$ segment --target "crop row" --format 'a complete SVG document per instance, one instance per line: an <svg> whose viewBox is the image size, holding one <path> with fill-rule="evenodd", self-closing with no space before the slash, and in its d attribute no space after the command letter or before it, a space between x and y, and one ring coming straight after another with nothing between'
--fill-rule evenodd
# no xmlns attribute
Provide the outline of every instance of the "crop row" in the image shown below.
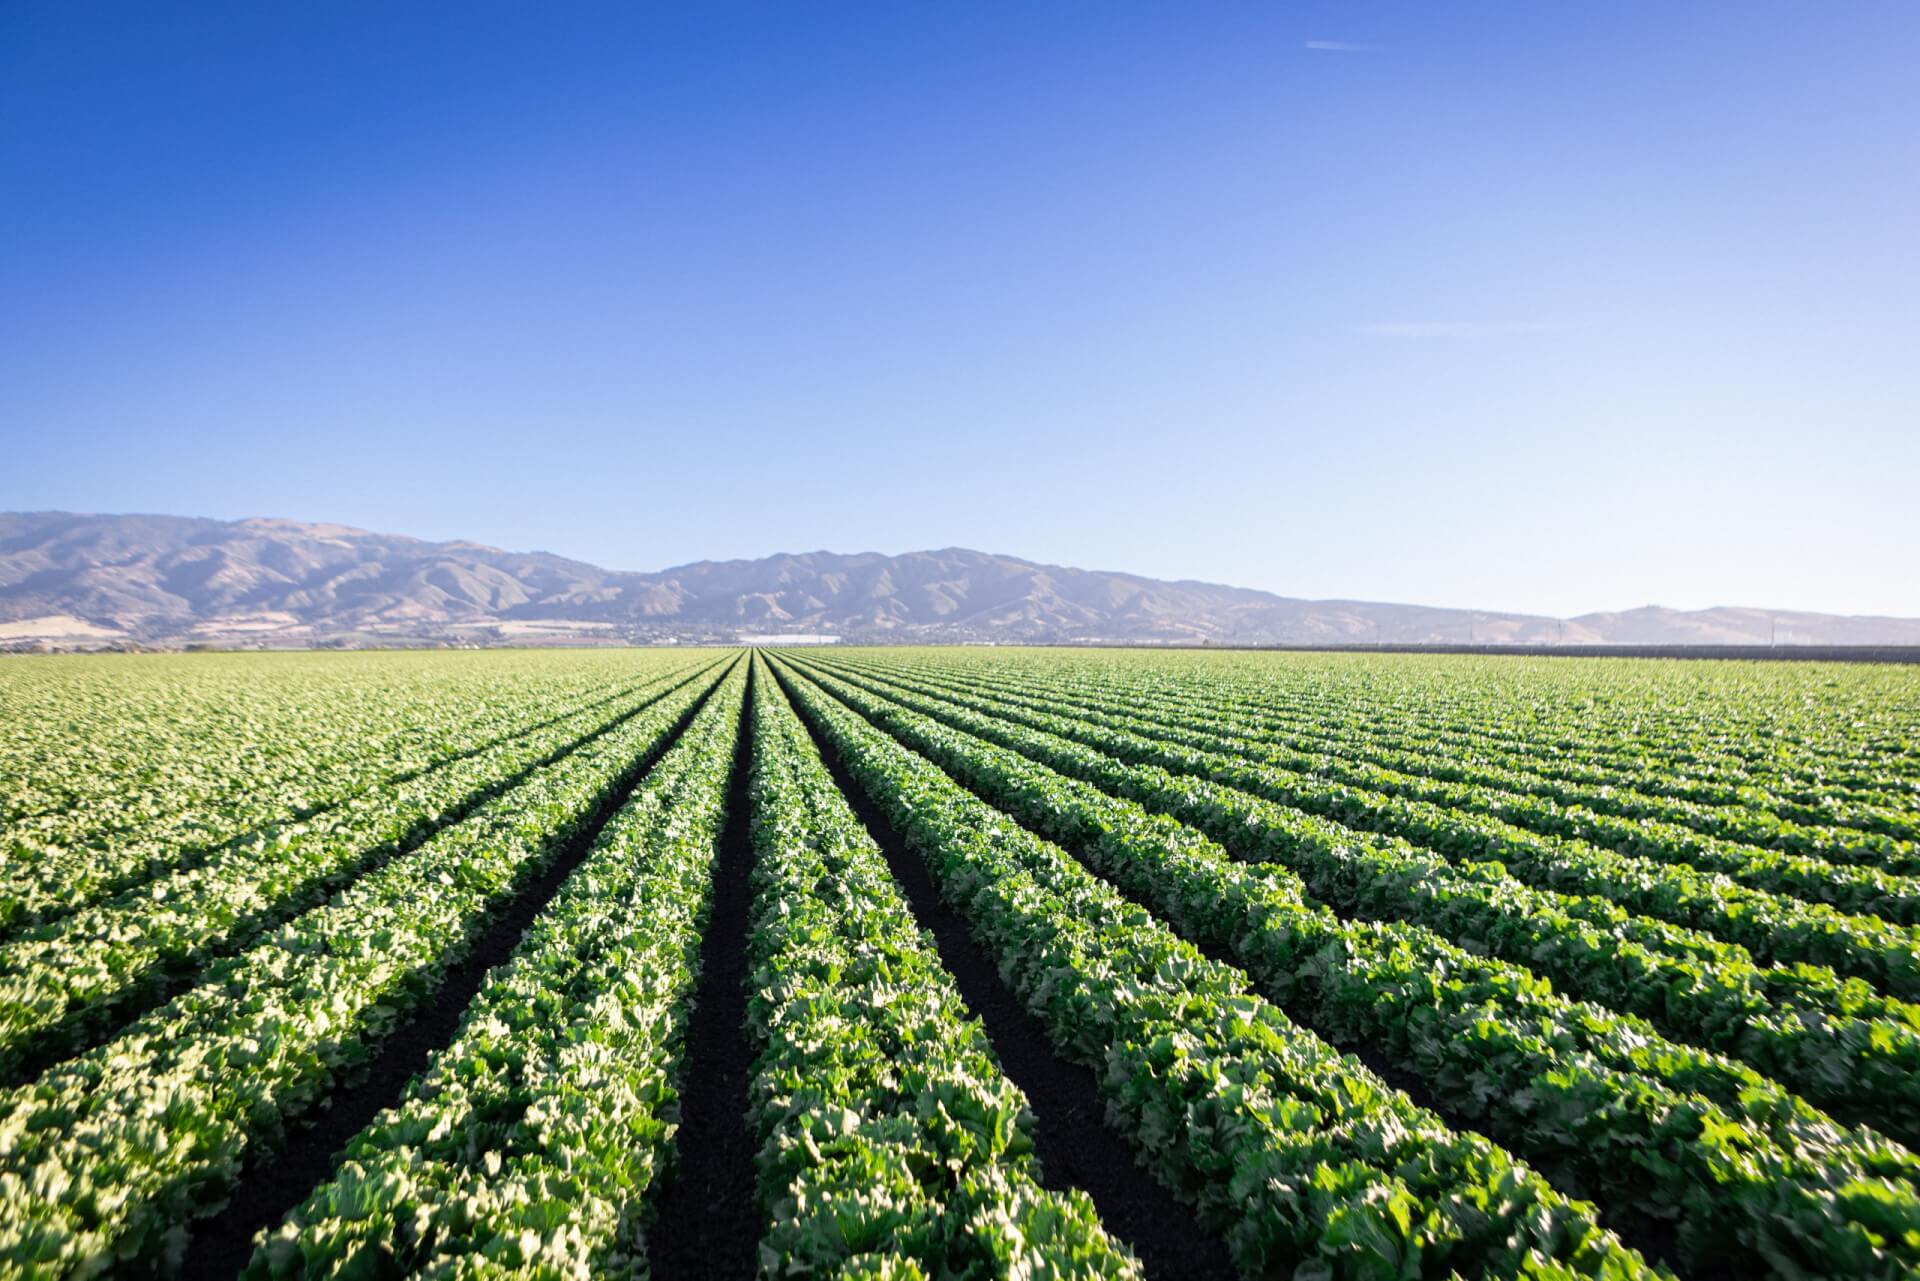
<svg viewBox="0 0 1920 1281"><path fill-rule="evenodd" d="M677 655L555 663L549 655L491 655L478 662L423 654L390 654L360 658L348 667L320 656L207 655L97 660L98 665L57 668L62 679L41 686L15 678L0 693L21 732L0 734L0 814L14 858L36 857L46 848L105 851L135 834L194 849L217 845L262 822L304 814L470 749L476 741L532 727L552 707L581 707L610 689L686 661Z"/></svg>
<svg viewBox="0 0 1920 1281"><path fill-rule="evenodd" d="M1611 847L1730 872L1768 861L1817 893L1827 880L1847 881L1838 863L1904 874L1920 871L1920 852L1912 843L1920 824L1913 813L1886 805L1792 805L1770 799L1770 808L1755 808L1746 797L1712 804L1645 793L1621 775L1581 784L1539 773L1540 745L1487 760L1484 746L1476 745L1475 758L1436 749L1430 741L1380 728L1353 705L1344 716L1250 709L1225 703L1204 689L1185 696L1157 696L1126 688L1088 690L998 673L989 679L921 669L914 674L1001 697L1028 695L1070 700L1077 709L1123 714L1180 742L1198 729L1206 732L1214 748L1379 789L1449 804L1475 803L1486 794L1462 788L1492 789L1501 816L1537 830L1580 836ZM1868 899L1822 898L1842 906L1866 906Z"/></svg>
<svg viewBox="0 0 1920 1281"><path fill-rule="evenodd" d="M196 987L138 1020L114 1039L0 1095L0 1278L64 1271L94 1272L124 1261L150 1268L177 1265L194 1217L215 1211L242 1170L279 1146L290 1124L325 1101L339 1081L363 1066L400 1020L430 997L497 909L594 824L671 738L718 679L710 677L680 689L476 810L470 817L356 881L331 901L290 921L247 951L210 967Z"/></svg>
<svg viewBox="0 0 1920 1281"><path fill-rule="evenodd" d="M1686 826L1650 817L1625 817L1531 793L1510 771L1455 765L1450 772L1474 776L1467 782L1435 778L1402 762L1383 766L1337 727L1329 731L1337 747L1310 753L1281 742L1249 739L1223 727L1203 709L1174 712L1141 709L1128 703L1028 688L1012 691L920 676L919 685L1073 717L1217 755L1470 813L1483 814L1534 832L1572 838L1627 855L1719 873L1748 886L1908 924L1920 919L1920 880L1899 871L1920 866L1911 843L1848 829L1793 829L1804 839L1841 832L1832 847L1847 856L1840 864L1812 854L1761 848L1707 835ZM1602 790L1592 797L1605 805L1609 794ZM1777 836L1789 827L1775 822Z"/></svg>
<svg viewBox="0 0 1920 1281"><path fill-rule="evenodd" d="M932 766L805 684L789 678L788 691L855 780L920 858L1064 1055L1096 1070L1110 1123L1136 1143L1147 1166L1224 1234L1242 1270L1250 1275L1408 1276L1452 1270L1463 1275L1645 1275L1647 1265L1596 1222L1591 1206L1562 1197L1538 1175L1477 1134L1453 1131L1251 992L1246 974L1204 956L1058 849L1011 823Z"/></svg>
<svg viewBox="0 0 1920 1281"><path fill-rule="evenodd" d="M1138 1265L1102 1228L1084 1192L1053 1193L1039 1186L1026 1097L1003 1075L980 1022L969 1015L929 938L918 928L879 851L846 802L786 700L762 667L753 694L752 830L755 849L749 1024L758 1048L750 1116L759 1143L759 1199L768 1224L760 1255L767 1275L837 1276L884 1264L897 1277L1138 1277Z"/></svg>
<svg viewBox="0 0 1920 1281"><path fill-rule="evenodd" d="M1656 672L1640 689L1622 688L1617 665L1601 678L1585 667L1564 683L1546 679L1549 669L1532 666L1494 689L1466 716L1429 716L1426 706L1442 673L1423 670L1382 688L1372 678L1343 688L1302 691L1295 680L1263 680L1256 686L1214 678L1166 682L1145 666L1103 670L1006 665L996 671L938 665L977 678L1043 678L1171 707L1209 707L1226 720L1288 732L1314 732L1332 724L1349 724L1363 739L1406 750L1500 760L1575 786L1614 787L1708 805L1748 805L1819 826L1854 816L1876 831L1875 811L1913 797L1886 768L1889 757L1855 742L1856 765L1797 768L1778 752L1779 738L1755 722L1755 712L1808 693L1804 681L1780 689L1756 689L1722 678L1689 686L1656 664L1635 669ZM1716 705L1716 731L1679 758L1607 750L1600 709L1617 700L1641 724L1669 724L1690 698ZM1847 735L1859 732L1861 710L1880 714L1871 690L1849 688L1842 700L1822 709L1822 729L1847 725ZM1757 761L1740 762L1742 741L1762 741L1777 748Z"/></svg>
<svg viewBox="0 0 1920 1281"><path fill-rule="evenodd" d="M1494 864L1454 865L1396 839L1347 829L1225 786L1106 756L1070 740L880 686L832 684L841 698L876 695L902 710L911 708L981 741L976 754L1007 747L1049 768L1196 828L1241 858L1282 864L1302 878L1310 894L1353 916L1412 922L1551 978L1572 993L1615 1010L1641 1015L1677 1039L1740 1058L1851 1122L1877 1125L1905 1142L1920 1140L1920 1008L1877 995L1858 979L1843 984L1829 971L1813 967L1758 968L1742 949L1663 923L1629 916L1603 899L1578 900L1523 885ZM863 713L877 705L856 700Z"/></svg>
<svg viewBox="0 0 1920 1281"><path fill-rule="evenodd" d="M1191 829L904 709L886 705L826 678L826 689L1041 833L1059 839L1203 944L1229 952L1287 1006L1308 1011L1311 1025L1341 1041L1371 1044L1415 1070L1439 1102L1538 1158L1555 1179L1653 1219L1681 1212L1683 1261L1731 1260L1748 1272L1822 1268L1829 1275L1874 1276L1920 1262L1920 1199L1909 1184L1920 1165L1902 1149L1866 1132L1849 1133L1750 1069L1663 1040L1643 1023L1558 997L1523 970L1472 955L1419 927L1348 922L1308 902L1291 873L1242 865Z"/></svg>
<svg viewBox="0 0 1920 1281"><path fill-rule="evenodd" d="M646 1194L671 1156L681 1049L740 722L747 668L738 663L684 732L606 825L505 964L494 970L466 1010L456 1037L409 1086L403 1099L350 1141L333 1177L319 1187L254 1251L249 1277L315 1279L360 1275L376 1257L387 1271L433 1275L475 1270L577 1278L644 1275Z"/></svg>
<svg viewBox="0 0 1920 1281"><path fill-rule="evenodd" d="M530 770L550 764L699 678L670 677L608 707L579 714L383 793L379 800L351 806L210 862L151 882L0 944L0 1078L16 1076L23 1065L77 1049L115 1018L221 955L329 895L385 858L417 846L434 833L459 820Z"/></svg>
<svg viewBox="0 0 1920 1281"><path fill-rule="evenodd" d="M252 1277L354 1276L373 1258L395 1273L495 1271L584 1278L643 1274L648 1194L671 1157L681 1050L734 741L744 668L735 673L609 826L506 967L496 972L464 1016L461 1032L393 1109L351 1142L338 1172L255 1251ZM753 1023L763 1045L754 1098L768 1226L760 1254L770 1274L837 1275L863 1257L897 1276L1138 1276L1134 1262L1105 1235L1084 1196L1050 1194L1035 1183L1023 1097L1005 1081L859 827L777 693L759 687L753 699L753 819L757 847Z"/></svg>
<svg viewBox="0 0 1920 1281"><path fill-rule="evenodd" d="M1902 765L1911 728L1887 694L1885 678L1859 668L1831 670L1833 694L1778 725L1773 715L1825 690L1798 677L1806 671L1637 663L1585 663L1572 667L1539 661L1322 658L1285 661L1221 655L1113 656L1085 655L941 660L940 670L992 675L1005 671L1035 673L1053 682L1121 686L1125 696L1198 697L1259 719L1277 710L1336 723L1356 718L1402 727L1449 750L1513 752L1592 783L1627 777L1658 781L1662 786L1757 787L1813 804L1835 799L1912 806L1920 779ZM1823 745L1810 751L1795 735L1809 730Z"/></svg>
<svg viewBox="0 0 1920 1281"><path fill-rule="evenodd" d="M1145 763L1234 786L1279 803L1365 830L1400 836L1461 861L1498 861L1527 883L1553 890L1606 897L1637 913L1704 930L1749 948L1759 960L1771 962L1808 962L1862 977L1904 1000L1920 996L1920 930L1738 885L1723 876L1622 855L1573 840L1531 832L1486 815L1464 814L1427 802L1406 800L1281 769L1234 761L1074 716L1031 711L993 699L990 710L994 717L1065 736L1131 763Z"/></svg>
<svg viewBox="0 0 1920 1281"><path fill-rule="evenodd" d="M431 774L460 768L477 755L603 708L630 706L632 696L689 676L693 669L684 663L671 671L556 703L551 689L500 701L487 715L477 716L453 703L435 709L445 719L447 739L433 738L433 750L394 757L372 753L356 767L321 749L340 747L358 726L323 720L302 729L307 749L296 758L302 771L291 778L232 780L230 794L197 798L191 793L169 793L169 802L183 807L178 813L144 822L137 831L52 843L17 828L9 833L11 877L0 889L0 930L12 931L137 886L146 881L238 853L244 855L307 840L315 832L366 817L366 811L384 808L391 791L433 781Z"/></svg>

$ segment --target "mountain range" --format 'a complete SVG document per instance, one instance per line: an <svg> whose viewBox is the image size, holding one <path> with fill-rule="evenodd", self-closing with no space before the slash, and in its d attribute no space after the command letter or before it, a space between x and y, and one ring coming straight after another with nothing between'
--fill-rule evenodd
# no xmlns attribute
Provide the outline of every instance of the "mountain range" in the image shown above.
<svg viewBox="0 0 1920 1281"><path fill-rule="evenodd" d="M514 553L468 541L434 542L325 523L37 512L0 514L0 645L12 648L216 645L298 646L415 643L585 643L726 640L758 635L827 636L854 642L1091 642L1181 644L1525 643L1920 645L1920 620L1731 607L1681 611L1653 607L1569 618L1345 600L1304 600L1222 585L1062 567L960 548L899 554L816 552L694 563L650 573L613 571L545 552Z"/></svg>

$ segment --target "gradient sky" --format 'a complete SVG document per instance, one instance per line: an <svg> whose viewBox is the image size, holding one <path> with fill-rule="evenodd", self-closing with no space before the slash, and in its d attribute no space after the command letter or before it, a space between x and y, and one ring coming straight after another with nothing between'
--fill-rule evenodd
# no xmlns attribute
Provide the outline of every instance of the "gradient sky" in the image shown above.
<svg viewBox="0 0 1920 1281"><path fill-rule="evenodd" d="M0 6L0 508L288 516L568 554L619 569L813 548L896 551L958 544L1064 563L1334 596L1553 612L1732 603L1920 616L1920 4L1891 3L1137 4L167 4L16 0Z"/></svg>

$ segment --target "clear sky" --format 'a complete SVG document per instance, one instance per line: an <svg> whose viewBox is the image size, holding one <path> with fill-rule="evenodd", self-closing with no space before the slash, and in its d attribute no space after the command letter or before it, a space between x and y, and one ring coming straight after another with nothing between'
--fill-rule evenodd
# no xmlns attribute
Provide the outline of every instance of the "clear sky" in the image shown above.
<svg viewBox="0 0 1920 1281"><path fill-rule="evenodd" d="M1057 562L1324 595L1554 612L1730 603L1920 616L1920 8L1909 0L1802 3L854 4L128 3L16 0L0 6L0 508L288 516L568 554L620 569L803 549L902 551L959 544Z"/></svg>

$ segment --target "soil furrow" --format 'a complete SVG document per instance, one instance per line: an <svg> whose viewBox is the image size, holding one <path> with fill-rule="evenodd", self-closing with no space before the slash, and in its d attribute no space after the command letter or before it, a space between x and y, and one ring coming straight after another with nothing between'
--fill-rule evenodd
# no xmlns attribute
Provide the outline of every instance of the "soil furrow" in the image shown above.
<svg viewBox="0 0 1920 1281"><path fill-rule="evenodd" d="M212 965L245 949L265 932L318 906L323 899L290 904L284 901L266 904L260 911L236 919L227 940L169 968L158 987L131 994L103 1009L99 1005L82 1007L22 1045L16 1067L0 1075L0 1089L28 1083L52 1067L110 1041L147 1014L194 987ZM509 792L539 772L609 734L689 682L681 682L608 724L564 745L512 774L478 788L437 819L421 821L400 841L379 846L330 876L327 897L336 895L395 860L412 853L438 834L466 820L484 806ZM83 1027L87 1033L78 1042L71 1039Z"/></svg>
<svg viewBox="0 0 1920 1281"><path fill-rule="evenodd" d="M599 805L590 821L568 840L546 867L491 916L462 959L447 975L436 992L380 1045L359 1080L333 1093L324 1111L283 1150L255 1152L224 1209L194 1227L180 1275L190 1277L234 1276L248 1263L256 1234L278 1225L319 1183L332 1176L344 1146L382 1110L398 1104L413 1077L426 1068L433 1054L453 1043L469 1005L491 970L509 959L526 930L592 848L606 822L620 809L654 764L670 750L723 681L724 673L654 747L637 759L627 775Z"/></svg>
<svg viewBox="0 0 1920 1281"><path fill-rule="evenodd" d="M437 759L429 764L382 779L331 800L291 811L282 817L208 844L182 846L178 859L102 883L82 899L48 908L44 912L0 926L0 943L54 925L85 908L125 894L175 874L196 869L274 830L323 816L362 797L414 781L612 702L646 683L640 683ZM663 688L649 703L666 696L709 671L710 667L691 673L673 685ZM565 751L615 726L610 725L570 744ZM446 826L453 818L434 827Z"/></svg>
<svg viewBox="0 0 1920 1281"><path fill-rule="evenodd" d="M1323 1035L1309 1019L1299 1017L1284 1001L1273 1001L1296 1024L1310 1030L1354 1058L1385 1083L1406 1095L1416 1105L1433 1114L1452 1130L1481 1132L1480 1123L1439 1099L1422 1077L1400 1064L1378 1045ZM1677 1259L1677 1228L1671 1223L1658 1222L1628 1207L1603 1206L1605 1223L1625 1242L1649 1258ZM1153 901L1100 872L1074 845L1042 836L1061 848L1130 903L1151 914L1215 963L1244 972L1244 968L1229 948L1167 920ZM976 785L943 769L948 778L1025 830L1040 836L1031 826ZM854 707L841 704L897 743L900 739ZM1324 907L1342 920L1357 919L1309 897L1308 902ZM1263 985L1249 975L1251 990L1260 991ZM795 664L804 675L807 669Z"/></svg>
<svg viewBox="0 0 1920 1281"><path fill-rule="evenodd" d="M750 672L726 803L727 810L700 949L700 971L680 1069L679 1129L675 1137L675 1171L662 1191L648 1236L649 1262L655 1279L752 1276L763 1226L755 1204L755 1140L746 1121L755 1052L745 1026L749 973L750 877L754 860L749 821L749 780L752 746L752 681L757 677Z"/></svg>
<svg viewBox="0 0 1920 1281"><path fill-rule="evenodd" d="M856 782L789 685L789 675L775 671L839 787L880 848L917 921L933 934L941 961L955 981L971 1013L980 1018L1006 1075L1027 1094L1035 1113L1034 1140L1044 1185L1057 1191L1078 1187L1091 1197L1108 1231L1133 1249L1151 1277L1229 1277L1235 1273L1223 1241L1200 1226L1194 1212L1141 1168L1126 1141L1107 1127L1094 1072L1057 1056L1041 1023L1005 983L992 959L970 934L963 917L941 897L928 870Z"/></svg>

